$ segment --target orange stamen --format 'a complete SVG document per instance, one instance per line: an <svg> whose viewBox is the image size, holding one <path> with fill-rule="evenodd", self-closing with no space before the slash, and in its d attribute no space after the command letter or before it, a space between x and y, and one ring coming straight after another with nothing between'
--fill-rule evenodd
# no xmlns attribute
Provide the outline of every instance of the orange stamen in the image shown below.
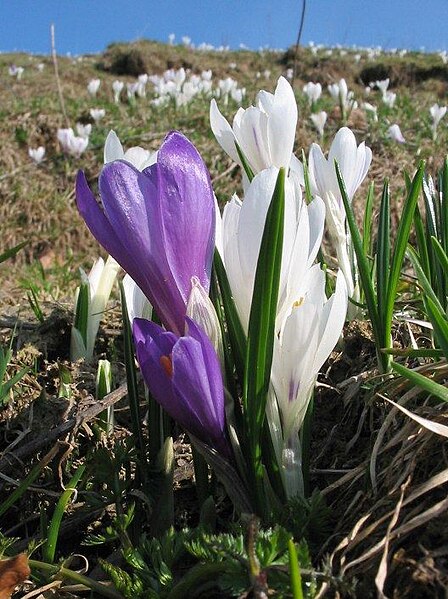
<svg viewBox="0 0 448 599"><path fill-rule="evenodd" d="M173 368L172 361L170 356L162 355L160 358L160 363L162 367L168 376L169 377L171 378L173 374Z"/></svg>

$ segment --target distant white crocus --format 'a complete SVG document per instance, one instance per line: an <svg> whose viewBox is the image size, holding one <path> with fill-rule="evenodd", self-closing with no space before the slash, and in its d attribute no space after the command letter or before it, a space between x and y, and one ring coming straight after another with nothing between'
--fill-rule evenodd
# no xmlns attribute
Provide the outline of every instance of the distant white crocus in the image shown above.
<svg viewBox="0 0 448 599"><path fill-rule="evenodd" d="M114 283L120 268L119 264L110 255L106 262L101 258L95 261L88 276L81 268L81 275L82 281L88 285L88 297L86 334L84 339L82 332L73 325L72 329L70 351L72 361L82 358L89 360L93 357L93 353L95 341L99 326L102 318ZM79 289L78 289L75 302L75 323L76 321L76 307L78 303L78 299Z"/></svg>
<svg viewBox="0 0 448 599"><path fill-rule="evenodd" d="M378 120L377 107L368 102L364 102L361 106L366 112L370 114L375 122L379 121Z"/></svg>
<svg viewBox="0 0 448 599"><path fill-rule="evenodd" d="M264 91L258 92L256 100L256 106L252 106L247 109L239 108L234 117L232 128L220 112L215 100L211 100L210 113L211 128L218 142L221 146L233 160L243 166L237 149L237 145L247 161L254 174L272 166L288 168L291 162L298 115L295 97L291 85L284 77L280 77L277 84L274 94Z"/></svg>
<svg viewBox="0 0 448 599"><path fill-rule="evenodd" d="M386 135L395 142L402 144L406 142L405 138L404 137L398 124L393 124L388 128L387 133Z"/></svg>
<svg viewBox="0 0 448 599"><path fill-rule="evenodd" d="M175 35L174 33L170 33L168 36L168 41L169 45L173 45L175 40Z"/></svg>
<svg viewBox="0 0 448 599"><path fill-rule="evenodd" d="M237 88L231 90L230 94L233 101L238 104L241 104L244 98L244 92L246 91L241 88Z"/></svg>
<svg viewBox="0 0 448 599"><path fill-rule="evenodd" d="M112 129L107 136L104 148L104 164L118 160L124 160L130 163L140 171L151 165L156 163L157 159L157 152L152 153L138 146L131 147L125 152L121 143L116 133Z"/></svg>
<svg viewBox="0 0 448 599"><path fill-rule="evenodd" d="M319 99L322 93L322 87L320 83L315 83L310 81L303 87L303 91L307 97L308 101L311 106Z"/></svg>
<svg viewBox="0 0 448 599"><path fill-rule="evenodd" d="M146 87L148 80L148 74L142 74L138 76L137 96L142 97L146 97Z"/></svg>
<svg viewBox="0 0 448 599"><path fill-rule="evenodd" d="M80 123L76 123L76 131L78 135L79 136L88 139L91 133L92 129L92 125L91 123L85 124Z"/></svg>
<svg viewBox="0 0 448 599"><path fill-rule="evenodd" d="M10 75L16 77L18 81L19 80L21 79L24 72L24 68L19 66L18 68L16 65L10 65L8 69L8 71Z"/></svg>
<svg viewBox="0 0 448 599"><path fill-rule="evenodd" d="M87 86L88 93L93 97L96 97L98 91L101 84L101 80L99 79L94 79L90 80Z"/></svg>
<svg viewBox="0 0 448 599"><path fill-rule="evenodd" d="M327 160L318 144L313 143L310 149L308 161L309 179L312 193L324 200L326 208L326 220L329 234L335 247L340 268L345 276L348 293L355 301L359 301L359 288L357 282L356 265L352 259L351 238L346 227L346 216L335 168L335 160L338 164L346 187L349 200L352 201L356 191L366 176L372 160L372 152L363 142L358 146L353 132L348 127L343 127L337 133L331 145Z"/></svg>
<svg viewBox="0 0 448 599"><path fill-rule="evenodd" d="M203 70L201 73L201 78L206 81L211 81L213 72L212 71L211 69L207 70Z"/></svg>
<svg viewBox="0 0 448 599"><path fill-rule="evenodd" d="M79 158L86 149L89 142L88 138L86 138L79 136L75 136L74 132L72 128L67 128L65 129L58 129L57 134L57 138L59 142L64 153Z"/></svg>
<svg viewBox="0 0 448 599"><path fill-rule="evenodd" d="M105 109L96 108L92 108L91 110L90 108L90 114L94 121L97 123L103 118L104 118L105 114L106 114Z"/></svg>
<svg viewBox="0 0 448 599"><path fill-rule="evenodd" d="M138 81L133 83L128 83L126 84L128 100L133 101L137 92L139 85Z"/></svg>
<svg viewBox="0 0 448 599"><path fill-rule="evenodd" d="M285 75L288 80L292 80L293 79L294 71L292 68L288 68L286 71Z"/></svg>
<svg viewBox="0 0 448 599"><path fill-rule="evenodd" d="M114 80L112 84L112 88L114 96L114 101L117 105L120 101L120 95L124 87L124 82L119 80Z"/></svg>
<svg viewBox="0 0 448 599"><path fill-rule="evenodd" d="M191 47L191 38L188 36L183 36L182 39L182 44L186 47Z"/></svg>
<svg viewBox="0 0 448 599"><path fill-rule="evenodd" d="M333 99L337 101L340 107L341 113L341 118L344 123L349 115L351 111L357 107L357 103L354 99L354 92L349 90L346 82L344 78L340 78L339 82L329 85L328 86L328 90Z"/></svg>
<svg viewBox="0 0 448 599"><path fill-rule="evenodd" d="M397 96L396 93L390 91L386 91L382 96L382 100L384 104L390 108L393 108L395 104Z"/></svg>
<svg viewBox="0 0 448 599"><path fill-rule="evenodd" d="M441 120L445 115L447 111L447 106L440 106L436 103L431 106L429 110L432 120L431 128L434 141L437 137L437 128Z"/></svg>
<svg viewBox="0 0 448 599"><path fill-rule="evenodd" d="M37 147L39 148L28 148L28 154L31 159L37 164L40 164L43 160L45 156L45 151L46 153L45 147L41 146Z"/></svg>
<svg viewBox="0 0 448 599"><path fill-rule="evenodd" d="M324 134L324 129L327 119L327 113L324 111L319 111L321 112L311 114L310 117L315 127L318 132L320 137L322 138Z"/></svg>
<svg viewBox="0 0 448 599"><path fill-rule="evenodd" d="M375 83L376 87L380 90L383 95L387 90L389 86L390 80L388 77L387 79L383 80L379 80L375 81Z"/></svg>
<svg viewBox="0 0 448 599"><path fill-rule="evenodd" d="M40 72L42 72L45 68L45 63L43 63L41 62L36 65L37 70Z"/></svg>

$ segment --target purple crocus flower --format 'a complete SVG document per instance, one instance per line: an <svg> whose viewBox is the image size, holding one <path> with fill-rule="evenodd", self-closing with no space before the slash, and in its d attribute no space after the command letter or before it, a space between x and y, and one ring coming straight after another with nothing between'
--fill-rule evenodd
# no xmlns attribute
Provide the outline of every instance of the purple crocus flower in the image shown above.
<svg viewBox="0 0 448 599"><path fill-rule="evenodd" d="M91 232L132 278L142 290L152 304L165 327L179 335L184 333L186 306L190 292L192 275L198 277L205 290L209 291L212 258L214 246L215 218L214 198L209 173L196 148L180 132L171 132L166 137L158 153L157 163L147 168L142 172L126 161L118 160L105 165L98 180L102 206L98 204L87 183L84 173L79 171L76 183L76 193L78 208Z"/></svg>
<svg viewBox="0 0 448 599"><path fill-rule="evenodd" d="M219 359L207 335L194 321L186 317L186 336L179 337L148 320L137 318L133 320L133 333L137 356L143 377L151 393L171 417L189 432L228 459L231 454L230 446L226 434L224 404L224 391Z"/></svg>

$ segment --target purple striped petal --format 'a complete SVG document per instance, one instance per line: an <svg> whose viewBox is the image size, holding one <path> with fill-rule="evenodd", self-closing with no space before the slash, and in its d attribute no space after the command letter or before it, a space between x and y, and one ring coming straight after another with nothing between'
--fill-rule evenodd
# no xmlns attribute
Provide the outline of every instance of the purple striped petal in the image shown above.
<svg viewBox="0 0 448 599"><path fill-rule="evenodd" d="M179 132L171 132L167 136L158 154L158 185L160 196L160 208L167 259L177 284L186 304L191 290L191 273L195 273L208 294L214 245L215 219L214 198L209 173L201 157L195 147Z"/></svg>
<svg viewBox="0 0 448 599"><path fill-rule="evenodd" d="M173 132L168 135L159 152L158 162L147 169L142 173L129 163L119 160L105 165L100 176L99 184L102 206L98 205L82 173L78 175L76 189L78 207L92 233L97 239L135 281L154 307L164 325L178 334L182 334L185 324L186 306L191 288L191 277L197 276L208 292L214 245L215 217L214 198L208 171L194 146L181 133Z"/></svg>

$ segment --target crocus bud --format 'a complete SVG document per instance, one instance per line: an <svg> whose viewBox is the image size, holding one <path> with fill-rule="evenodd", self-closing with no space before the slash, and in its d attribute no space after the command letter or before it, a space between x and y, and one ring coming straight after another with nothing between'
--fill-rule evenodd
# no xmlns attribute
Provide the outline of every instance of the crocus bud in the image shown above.
<svg viewBox="0 0 448 599"><path fill-rule="evenodd" d="M205 331L212 343L220 359L221 365L224 366L224 352L221 328L219 322L214 306L208 295L197 277L193 276L191 279L191 292L188 301L186 315L196 322Z"/></svg>

